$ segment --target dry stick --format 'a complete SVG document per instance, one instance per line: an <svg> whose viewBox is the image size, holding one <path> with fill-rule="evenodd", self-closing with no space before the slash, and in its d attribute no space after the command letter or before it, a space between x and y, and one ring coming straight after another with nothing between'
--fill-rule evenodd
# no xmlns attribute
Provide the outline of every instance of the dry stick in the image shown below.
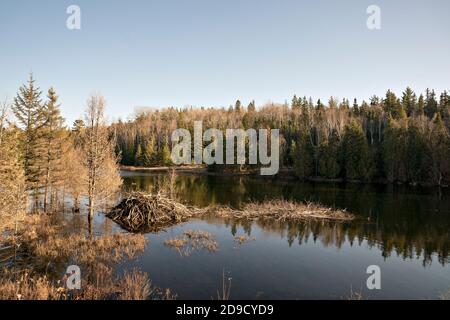
<svg viewBox="0 0 450 320"><path fill-rule="evenodd" d="M283 200L268 201L261 203L250 203L244 206L243 210L237 210L223 206L214 206L201 209L193 207L189 207L177 202L161 193L153 194L145 194L138 192L134 192L115 207L107 216L131 231L137 231L150 227L157 230L188 219L194 216L201 216L207 214L215 214L221 217L229 218L253 220L260 219L269 219L277 221L294 221L315 220L338 221L347 221L353 219L353 215L349 214L344 210L335 210L312 203L296 203Z"/></svg>

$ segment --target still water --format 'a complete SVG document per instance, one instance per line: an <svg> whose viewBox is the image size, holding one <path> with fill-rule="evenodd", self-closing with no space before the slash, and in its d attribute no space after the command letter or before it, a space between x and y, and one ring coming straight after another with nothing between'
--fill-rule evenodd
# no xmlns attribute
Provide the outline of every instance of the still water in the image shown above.
<svg viewBox="0 0 450 320"><path fill-rule="evenodd" d="M149 241L145 251L137 260L120 264L119 269L136 267L148 273L154 285L164 288L170 288L181 299L215 299L222 287L223 273L231 287L231 299L347 299L352 291L361 293L364 299L436 299L450 289L450 195L448 190L378 186L346 185L291 182L248 177L230 177L178 175L173 190L181 201L198 206L224 204L239 208L244 202L276 198L317 201L325 205L346 209L358 216L354 221L345 223L310 222L306 223L250 222L242 223L214 218L195 219L155 234L150 233L146 235ZM176 250L165 245L164 240L181 236L186 230L197 230L206 231L215 235L219 251L196 250L189 256L183 256ZM123 171L124 189L151 192L167 184L168 176ZM366 286L368 265L378 265L381 269L381 290L368 290ZM115 224L99 214L96 220L96 232L119 228ZM236 240L235 236L245 236L248 240L240 245Z"/></svg>

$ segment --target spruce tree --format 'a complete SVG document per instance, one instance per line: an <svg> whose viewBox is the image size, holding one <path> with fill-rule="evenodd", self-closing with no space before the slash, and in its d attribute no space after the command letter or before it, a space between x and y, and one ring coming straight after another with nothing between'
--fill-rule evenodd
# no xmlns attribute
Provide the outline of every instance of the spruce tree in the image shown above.
<svg viewBox="0 0 450 320"><path fill-rule="evenodd" d="M141 143L138 143L136 150L135 156L134 165L139 166L143 166L143 155L142 150Z"/></svg>
<svg viewBox="0 0 450 320"><path fill-rule="evenodd" d="M437 112L438 110L438 104L436 99L436 95L434 90L426 89L425 104L424 111L428 118L432 119Z"/></svg>
<svg viewBox="0 0 450 320"><path fill-rule="evenodd" d="M344 133L342 144L341 156L345 178L349 180L366 180L371 179L373 167L373 162L368 143L365 135L360 125L354 120L350 124L346 126Z"/></svg>
<svg viewBox="0 0 450 320"><path fill-rule="evenodd" d="M417 100L416 95L413 90L409 87L407 87L402 96L402 105L408 116L410 116L416 113L417 104Z"/></svg>
<svg viewBox="0 0 450 320"><path fill-rule="evenodd" d="M339 138L336 131L333 132L327 142L323 142L319 147L319 175L326 178L333 179L337 178L340 172L340 166L338 162L339 151L340 147L340 143Z"/></svg>
<svg viewBox="0 0 450 320"><path fill-rule="evenodd" d="M12 107L12 110L23 131L23 137L22 141L24 167L27 184L27 188L34 191L35 199L37 204L38 198L38 192L42 177L42 159L38 156L42 151L42 139L41 130L44 124L44 115L40 89L35 85L35 81L31 73L28 82L28 83L20 87Z"/></svg>
<svg viewBox="0 0 450 320"><path fill-rule="evenodd" d="M386 113L390 115L395 119L397 119L401 117L403 107L402 106L399 100L394 93L390 90L388 90L386 94L386 98L383 102L384 109Z"/></svg>
<svg viewBox="0 0 450 320"><path fill-rule="evenodd" d="M421 94L419 97L417 111L417 115L424 115L425 113L425 103L424 96Z"/></svg>
<svg viewBox="0 0 450 320"><path fill-rule="evenodd" d="M160 159L161 157L161 164L166 166L170 166L172 164L170 148L168 143L167 140L164 140L164 141L161 148L160 155L161 153Z"/></svg>
<svg viewBox="0 0 450 320"><path fill-rule="evenodd" d="M43 170L44 204L44 210L47 211L49 188L55 189L62 179L61 175L63 170L63 165L61 162L63 152L65 133L63 128L64 120L60 113L60 106L58 103L58 97L54 89L50 88L48 91L47 101L43 109L44 121L42 129L43 148L42 153L37 155L42 159Z"/></svg>
<svg viewBox="0 0 450 320"><path fill-rule="evenodd" d="M146 142L142 157L142 164L145 166L150 166L154 165L157 159L157 157L155 153L155 145L154 140L150 140Z"/></svg>
<svg viewBox="0 0 450 320"><path fill-rule="evenodd" d="M299 143L296 147L294 162L294 169L297 176L301 179L306 179L313 176L315 169L314 150L314 146L312 145L310 133L306 130L301 134Z"/></svg>

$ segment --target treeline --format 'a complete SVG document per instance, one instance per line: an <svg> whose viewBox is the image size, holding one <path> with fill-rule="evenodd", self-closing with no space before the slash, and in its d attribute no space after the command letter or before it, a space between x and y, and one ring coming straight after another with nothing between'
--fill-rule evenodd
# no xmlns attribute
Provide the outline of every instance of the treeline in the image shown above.
<svg viewBox="0 0 450 320"><path fill-rule="evenodd" d="M407 88L399 97L389 90L384 97L372 96L369 102L364 101L359 103L355 98L351 104L347 98L340 101L332 97L325 105L320 99L314 103L312 99L293 97L291 104L267 104L257 109L254 100L245 108L238 99L235 105L228 108L186 108L182 109L172 108L138 113L134 120L126 122L119 121L111 126L117 142L116 151L121 156L123 165L147 166L170 165L170 138L172 131L178 128L186 128L193 132L194 121L203 121L204 130L211 128L225 129L229 128L280 129L281 140L280 153L280 163L285 167L293 168L300 179L338 179L348 181L418 183L441 185L450 182L450 96L445 90L438 98L434 90L427 89L425 93L417 96L412 89ZM238 170L246 169L239 165Z"/></svg>
<svg viewBox="0 0 450 320"><path fill-rule="evenodd" d="M113 194L122 183L118 168L118 158L114 152L115 142L104 120L104 100L99 94L88 97L85 121L77 121L73 129L66 128L60 110L57 93L54 88L50 88L45 98L31 75L28 82L20 87L14 101L2 103L0 110L0 204L0 215L2 219L2 227L6 226L6 221L16 222L19 215L28 211L31 207L33 211L50 212L57 210L68 201L78 210L81 198L85 196L88 201L89 215L91 218L94 210Z"/></svg>

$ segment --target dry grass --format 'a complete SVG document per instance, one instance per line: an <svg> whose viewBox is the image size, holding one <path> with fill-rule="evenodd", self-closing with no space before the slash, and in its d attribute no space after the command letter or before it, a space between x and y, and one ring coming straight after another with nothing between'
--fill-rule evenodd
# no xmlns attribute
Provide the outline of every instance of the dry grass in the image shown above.
<svg viewBox="0 0 450 320"><path fill-rule="evenodd" d="M440 294L439 297L440 300L450 300L450 288L448 291Z"/></svg>
<svg viewBox="0 0 450 320"><path fill-rule="evenodd" d="M217 289L217 300L222 300L227 301L225 300L230 300L231 296L231 286L232 278L230 277L226 277L225 275L225 271L223 271L222 276L222 282L221 287L218 291Z"/></svg>
<svg viewBox="0 0 450 320"><path fill-rule="evenodd" d="M22 250L26 250L29 255L44 262L58 260L71 259L77 264L90 264L98 262L118 262L124 259L132 259L139 253L143 252L146 244L146 240L144 236L139 234L115 234L98 237L90 237L83 234L70 234L66 235L61 233L61 226L54 225L47 216L41 215L34 215L27 218L26 225L26 229L20 234L19 241L21 242Z"/></svg>
<svg viewBox="0 0 450 320"><path fill-rule="evenodd" d="M43 300L92 300L115 299L127 300L156 299L173 299L174 295L168 290L163 290L152 286L147 274L134 270L130 273L126 272L122 277L114 277L113 264L125 259L131 259L144 250L146 241L143 235L125 234L116 234L99 237L91 237L80 234L72 234L66 235L61 232L62 227L52 224L49 217L42 215L34 215L28 217L17 236L5 239L21 250L19 254L27 257L34 270L41 270L40 273L24 268L13 272L7 269L0 271L0 299ZM58 279L53 276L51 280L45 271L58 264L65 266L76 264L82 269L81 290L69 290L65 287L67 275Z"/></svg>
<svg viewBox="0 0 450 320"><path fill-rule="evenodd" d="M164 290L152 286L147 274L134 269L131 273L126 272L123 277L115 279L112 275L112 269L103 265L97 265L98 271L95 278L90 280L87 276L82 279L82 288L79 290L68 290L64 285L64 278L60 281L49 281L46 276L39 276L34 274L29 270L25 270L14 273L5 270L0 280L0 300L105 300L109 299L120 300L171 300L176 298L169 289Z"/></svg>
<svg viewBox="0 0 450 320"><path fill-rule="evenodd" d="M194 251L199 250L206 250L210 252L214 252L218 251L218 244L215 239L214 235L207 232L201 231L187 230L189 231L184 232L182 236L177 238L172 238L165 241L164 244L175 249L179 252L181 256L190 256Z"/></svg>
<svg viewBox="0 0 450 320"><path fill-rule="evenodd" d="M358 291L354 291L352 287L350 290L350 294L347 298L347 300L364 300L363 294L362 293L362 289Z"/></svg>
<svg viewBox="0 0 450 320"><path fill-rule="evenodd" d="M301 203L284 200L272 200L259 203L254 203L256 202L246 204L242 210L235 210L228 207L219 207L214 210L215 214L221 217L250 220L265 219L269 219L281 221L321 220L346 221L355 218L344 210L334 209L310 202L306 203Z"/></svg>
<svg viewBox="0 0 450 320"><path fill-rule="evenodd" d="M176 295L172 294L170 289L161 290L160 288L154 287L152 286L147 274L141 272L137 270L132 271L134 272L128 273L126 272L124 276L119 283L119 287L123 289L119 296L119 300L144 300L148 299L157 300L172 300L176 299Z"/></svg>
<svg viewBox="0 0 450 320"><path fill-rule="evenodd" d="M251 241L255 241L257 239L255 238L250 238L244 235L240 235L242 236L235 236L234 238L234 242L238 245L236 246L241 246Z"/></svg>
<svg viewBox="0 0 450 320"><path fill-rule="evenodd" d="M65 289L61 286L53 285L45 276L41 277L34 277L31 272L27 270L16 274L10 272L5 270L0 279L0 300L59 300L63 298Z"/></svg>

